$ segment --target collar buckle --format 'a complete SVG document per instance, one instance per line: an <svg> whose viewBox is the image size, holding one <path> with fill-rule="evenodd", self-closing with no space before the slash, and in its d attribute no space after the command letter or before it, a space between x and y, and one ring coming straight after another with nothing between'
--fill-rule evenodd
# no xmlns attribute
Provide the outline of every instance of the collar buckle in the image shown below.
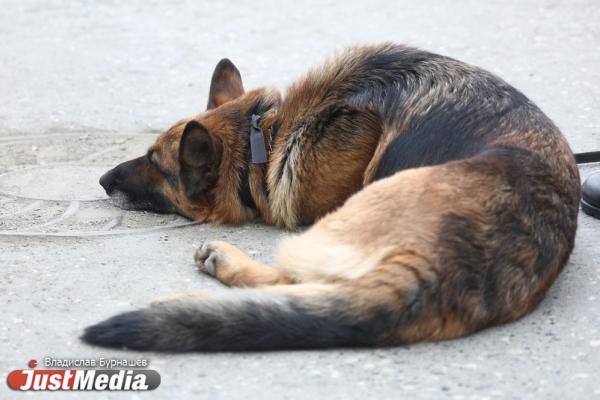
<svg viewBox="0 0 600 400"><path fill-rule="evenodd" d="M267 163L267 153L265 143L264 133L259 124L261 118L258 114L253 114L251 118L250 133L250 140L251 162L254 164L260 164Z"/></svg>

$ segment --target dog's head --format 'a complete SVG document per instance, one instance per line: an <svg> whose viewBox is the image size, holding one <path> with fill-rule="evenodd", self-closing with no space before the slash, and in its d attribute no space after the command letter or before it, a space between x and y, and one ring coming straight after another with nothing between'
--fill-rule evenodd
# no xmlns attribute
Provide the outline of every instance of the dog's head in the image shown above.
<svg viewBox="0 0 600 400"><path fill-rule="evenodd" d="M259 89L245 93L239 71L228 59L223 59L216 66L211 82L207 109L196 116L179 121L162 134L148 150L145 155L120 164L103 175L99 182L116 205L125 209L147 210L162 213L179 213L196 221L212 220L216 222L243 222L256 216L256 212L239 200L240 178L241 171L246 167L246 154L250 116L274 107L281 99L275 90Z"/></svg>

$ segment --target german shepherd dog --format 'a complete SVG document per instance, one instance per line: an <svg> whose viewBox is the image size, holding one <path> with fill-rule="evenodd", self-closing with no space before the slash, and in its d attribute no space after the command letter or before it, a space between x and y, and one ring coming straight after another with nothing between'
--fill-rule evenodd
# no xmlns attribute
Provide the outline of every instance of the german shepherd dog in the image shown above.
<svg viewBox="0 0 600 400"><path fill-rule="evenodd" d="M179 213L193 220L237 225L261 217L266 223L290 229L318 221L307 230L283 240L278 249L276 269L255 262L234 246L220 241L203 243L194 256L200 270L236 289L214 293L194 293L161 299L145 309L121 314L87 328L81 339L102 346L161 351L234 351L396 345L409 342L442 340L468 335L487 327L519 319L536 307L566 263L574 245L580 194L579 175L571 150L557 127L522 93L489 72L443 56L400 45L352 47L314 69L290 87L284 97L272 89L262 88L245 93L239 72L227 58L218 63L212 77L207 110L179 122L163 133L142 157L121 164L101 177L101 185L124 207Z"/></svg>

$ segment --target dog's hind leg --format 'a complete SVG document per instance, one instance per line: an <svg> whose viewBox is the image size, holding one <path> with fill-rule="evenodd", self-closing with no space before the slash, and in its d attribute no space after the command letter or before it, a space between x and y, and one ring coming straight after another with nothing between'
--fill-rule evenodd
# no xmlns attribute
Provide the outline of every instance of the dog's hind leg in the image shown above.
<svg viewBox="0 0 600 400"><path fill-rule="evenodd" d="M219 241L213 241L211 242L205 242L195 253L195 261L201 271L206 273L214 277L226 285L237 287L254 287L261 286L293 283L291 279L287 278L280 270L266 266L251 259L241 250L235 246L225 242Z"/></svg>

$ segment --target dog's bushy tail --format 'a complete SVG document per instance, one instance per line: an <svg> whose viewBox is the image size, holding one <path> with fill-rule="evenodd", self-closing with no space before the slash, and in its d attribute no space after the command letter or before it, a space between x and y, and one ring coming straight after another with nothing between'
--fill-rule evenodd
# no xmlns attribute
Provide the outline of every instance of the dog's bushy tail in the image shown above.
<svg viewBox="0 0 600 400"><path fill-rule="evenodd" d="M322 348L352 346L370 346L378 344L378 335L383 329L389 330L398 317L395 313L397 308L379 304L368 305L368 299L349 298L349 290L336 290L335 285L291 285L288 289L235 289L212 296L170 301L153 305L145 309L120 314L87 328L81 339L91 344L108 347L174 352L199 351L203 352Z"/></svg>

